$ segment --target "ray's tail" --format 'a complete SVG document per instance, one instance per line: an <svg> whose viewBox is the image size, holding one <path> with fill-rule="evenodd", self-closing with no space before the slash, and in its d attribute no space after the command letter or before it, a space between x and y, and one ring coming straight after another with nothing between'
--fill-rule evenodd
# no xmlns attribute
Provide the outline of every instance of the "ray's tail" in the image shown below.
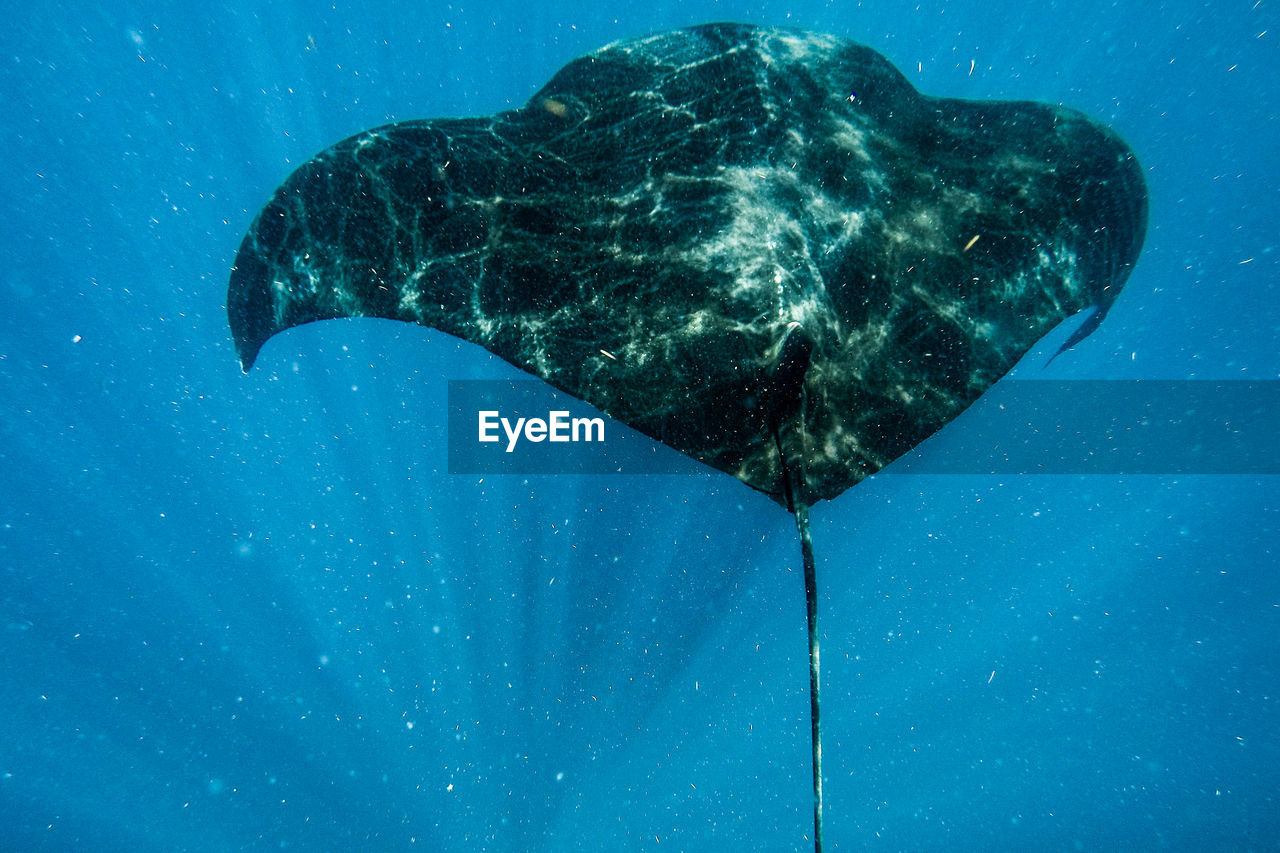
<svg viewBox="0 0 1280 853"><path fill-rule="evenodd" d="M801 473L788 468L786 480L788 505L795 517L800 540L806 593L809 663L814 835L814 852L821 853L823 847L823 813L822 758L820 719L820 668L816 572L809 527L808 504L804 501L800 485Z"/></svg>
<svg viewBox="0 0 1280 853"><path fill-rule="evenodd" d="M800 539L806 596L809 658L814 832L814 852L821 853L823 847L823 810L820 717L820 678L817 587L815 566L810 535L809 510L810 493L806 486L804 465L807 438L805 426L805 379L815 344L800 323L791 321L778 345L777 357L772 372L769 392L780 404L770 408L779 415L771 426L781 464L787 508L794 514Z"/></svg>

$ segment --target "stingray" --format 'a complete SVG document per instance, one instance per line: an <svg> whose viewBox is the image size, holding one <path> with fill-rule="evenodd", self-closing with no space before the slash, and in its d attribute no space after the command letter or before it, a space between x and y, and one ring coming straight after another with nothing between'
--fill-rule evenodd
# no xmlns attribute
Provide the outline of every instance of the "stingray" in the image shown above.
<svg viewBox="0 0 1280 853"><path fill-rule="evenodd" d="M1091 311L1058 351L1074 346L1102 321L1136 261L1145 232L1147 200L1144 178L1131 148L1103 124L1072 109L1032 102L981 102L923 96L874 49L823 34L718 23L618 42L568 63L524 107L490 116L402 121L357 134L323 151L288 177L253 221L237 254L228 292L228 313L237 351L246 372L269 337L293 326L329 318L380 317L422 324L471 341L638 430L769 495L796 515L805 572L810 646L815 849L822 848L817 592L807 508L834 497L914 447L969 406L1055 325L1077 312Z"/></svg>

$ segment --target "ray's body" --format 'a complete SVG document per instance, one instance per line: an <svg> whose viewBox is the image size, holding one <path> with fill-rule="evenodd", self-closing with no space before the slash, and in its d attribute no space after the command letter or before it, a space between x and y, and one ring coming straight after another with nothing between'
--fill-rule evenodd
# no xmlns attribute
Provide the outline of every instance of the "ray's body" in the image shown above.
<svg viewBox="0 0 1280 853"><path fill-rule="evenodd" d="M239 250L228 293L228 314L238 353L247 371L270 336L301 323L340 317L383 317L419 323L468 339L627 424L770 495L796 515L805 574L810 650L815 846L821 847L821 759L816 575L808 525L808 506L837 495L918 444L970 405L1055 324L1086 307L1096 311L1067 346L1095 327L1117 296L1139 252L1146 228L1146 185L1133 153L1111 130L1075 110L1027 102L977 102L921 96L878 52L822 34L717 23L622 41L568 63L523 108L487 117L406 121L360 133L320 153L289 176L254 220Z"/></svg>

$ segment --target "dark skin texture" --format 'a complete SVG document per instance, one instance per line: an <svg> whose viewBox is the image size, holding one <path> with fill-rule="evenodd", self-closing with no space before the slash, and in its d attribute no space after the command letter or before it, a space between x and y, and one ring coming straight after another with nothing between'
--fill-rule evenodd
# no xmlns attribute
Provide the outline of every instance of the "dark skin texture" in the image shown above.
<svg viewBox="0 0 1280 853"><path fill-rule="evenodd" d="M805 504L834 496L915 446L966 408L1058 322L1092 306L1099 322L1119 292L1139 252L1146 226L1146 183L1130 149L1108 129L1072 109L1024 102L974 102L923 97L882 57L866 47L815 34L719 24L625 41L569 63L522 109L481 118L408 121L372 130L339 143L296 170L278 189L245 235L231 279L227 308L238 351L247 370L268 338L289 327L327 318L376 316L420 323L470 340L614 417L787 503L785 481Z"/></svg>

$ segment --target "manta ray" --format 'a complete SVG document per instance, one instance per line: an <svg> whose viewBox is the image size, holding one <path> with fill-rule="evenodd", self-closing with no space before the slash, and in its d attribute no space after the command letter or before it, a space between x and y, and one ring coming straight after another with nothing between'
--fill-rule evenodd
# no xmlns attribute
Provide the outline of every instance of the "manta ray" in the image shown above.
<svg viewBox="0 0 1280 853"><path fill-rule="evenodd" d="M569 62L521 108L489 116L402 121L362 132L319 153L287 177L253 221L235 259L226 304L236 349L246 372L271 336L300 324L333 318L378 317L417 323L466 339L647 435L767 493L797 516L808 598L816 850L821 848L821 765L816 581L806 513L815 500L831 499L923 441L970 405L1056 324L1081 311L1091 312L1061 349L1077 344L1106 317L1138 257L1146 229L1147 195L1142 171L1130 147L1100 122L1069 108L1030 102L983 102L923 96L881 55L865 46L814 32L714 23L621 41Z"/></svg>

